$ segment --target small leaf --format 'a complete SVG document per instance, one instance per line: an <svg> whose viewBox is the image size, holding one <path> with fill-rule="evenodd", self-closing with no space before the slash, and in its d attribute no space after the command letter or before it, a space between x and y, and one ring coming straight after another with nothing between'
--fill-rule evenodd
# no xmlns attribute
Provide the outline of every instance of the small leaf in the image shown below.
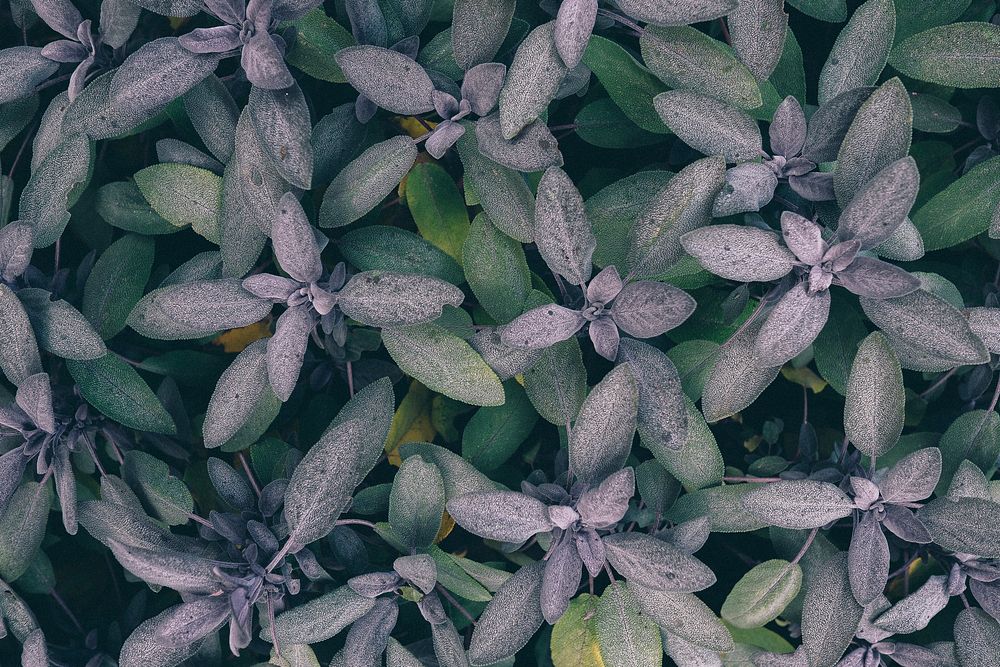
<svg viewBox="0 0 1000 667"><path fill-rule="evenodd" d="M903 427L905 398L902 372L896 355L882 334L875 331L861 342L852 366L847 386L844 419L846 436L858 449L872 457L883 455L896 444Z"/></svg>
<svg viewBox="0 0 1000 667"><path fill-rule="evenodd" d="M173 434L177 431L173 419L146 383L134 369L112 352L94 360L66 360L67 368L78 386L83 397L98 410L115 421L132 428L164 434Z"/></svg>
<svg viewBox="0 0 1000 667"><path fill-rule="evenodd" d="M723 619L739 628L751 628L762 627L779 616L798 594L802 583L802 570L800 566L783 560L769 560L755 566L735 584L722 606L721 613Z"/></svg>

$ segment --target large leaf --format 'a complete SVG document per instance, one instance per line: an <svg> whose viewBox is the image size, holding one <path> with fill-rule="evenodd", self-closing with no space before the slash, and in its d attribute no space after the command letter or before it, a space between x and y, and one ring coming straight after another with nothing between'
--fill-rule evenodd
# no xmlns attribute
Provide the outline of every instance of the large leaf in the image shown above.
<svg viewBox="0 0 1000 667"><path fill-rule="evenodd" d="M679 90L673 90L657 95L654 99L654 105L663 122L682 140L690 146L707 155L721 155L729 163L747 162L757 157L762 153L762 139L755 120L738 109L704 94Z"/></svg>
<svg viewBox="0 0 1000 667"><path fill-rule="evenodd" d="M177 430L173 419L150 388L134 369L115 354L109 353L102 357L90 360L66 360L67 368L87 401L105 415L126 426L155 433L172 434Z"/></svg>
<svg viewBox="0 0 1000 667"><path fill-rule="evenodd" d="M926 250L936 250L956 245L980 234L989 228L991 215L1000 202L1000 156L981 163L939 192L917 210L913 217L913 221L924 240Z"/></svg>
<svg viewBox="0 0 1000 667"><path fill-rule="evenodd" d="M669 134L668 129L658 115L652 101L655 96L666 89L662 82L640 63L627 51L616 42L598 35L592 35L584 54L583 63L590 68L607 91L612 100L635 125L648 132L658 134Z"/></svg>
<svg viewBox="0 0 1000 667"><path fill-rule="evenodd" d="M480 616L473 633L468 653L471 664L479 666L491 665L515 654L531 639L544 622L539 601L544 563L538 562L525 565L502 585Z"/></svg>
<svg viewBox="0 0 1000 667"><path fill-rule="evenodd" d="M919 510L918 516L938 545L950 550L992 558L1000 557L1000 505L992 501L969 497L953 500L946 498L939 498L929 503Z"/></svg>
<svg viewBox="0 0 1000 667"><path fill-rule="evenodd" d="M937 485L937 495L943 495L963 461L968 461L985 471L990 471L994 466L1000 453L1000 416L994 411L973 410L961 415L952 423L941 437L939 444L942 460L941 477Z"/></svg>
<svg viewBox="0 0 1000 667"><path fill-rule="evenodd" d="M398 136L370 146L340 172L325 192L319 216L320 227L337 227L346 225L366 215L394 190L416 160L418 151L411 138L404 136Z"/></svg>
<svg viewBox="0 0 1000 667"><path fill-rule="evenodd" d="M856 10L837 38L819 76L819 101L821 106L845 91L875 83L886 63L895 33L895 8L892 0L869 0Z"/></svg>
<svg viewBox="0 0 1000 667"><path fill-rule="evenodd" d="M538 186L535 210L535 241L539 251L549 268L575 285L583 287L590 279L593 253L596 247L596 239L587 220L582 197L567 174L556 166L546 170Z"/></svg>
<svg viewBox="0 0 1000 667"><path fill-rule="evenodd" d="M627 586L622 582L617 582L610 585L602 595L596 611L596 633L600 644L603 663L608 667L659 667L662 663L663 651L659 629L654 623L642 615L638 604Z"/></svg>
<svg viewBox="0 0 1000 667"><path fill-rule="evenodd" d="M295 469L285 492L284 510L289 529L289 540L300 545L306 545L327 535L334 526L336 520L349 503L355 487L364 479L375 465L383 449L394 411L394 399L389 380L384 378L366 387L347 403L320 438Z"/></svg>
<svg viewBox="0 0 1000 667"><path fill-rule="evenodd" d="M519 46L512 61L499 99L500 121L503 137L508 140L514 138L518 133L537 119L555 97L560 85L568 71L557 51L553 37L555 22L548 22L534 29Z"/></svg>
<svg viewBox="0 0 1000 667"><path fill-rule="evenodd" d="M46 524L51 505L52 494L50 485L28 482L18 488L0 516L0 528L7 537L0 548L0 576L9 581L17 580L28 569L40 546L45 535Z"/></svg>
<svg viewBox="0 0 1000 667"><path fill-rule="evenodd" d="M206 447L212 448L221 446L235 436L257 414L261 403L274 394L268 379L266 352L267 340L259 340L246 347L220 377L210 399L202 429Z"/></svg>
<svg viewBox="0 0 1000 667"><path fill-rule="evenodd" d="M445 506L445 491L441 474L433 463L426 462L418 455L409 457L402 463L394 480L389 500L389 521L393 528L411 549L424 549L432 545L439 530Z"/></svg>
<svg viewBox="0 0 1000 667"><path fill-rule="evenodd" d="M467 342L440 326L432 323L405 327L383 329L382 336L386 349L403 371L420 381L429 388L452 398L474 405L501 405L504 401L503 387L496 374L470 346Z"/></svg>
<svg viewBox="0 0 1000 667"><path fill-rule="evenodd" d="M851 590L847 570L847 554L838 552L823 561L809 579L803 604L802 619L802 642L811 665L833 665L838 661L854 637L862 617L863 609L855 600Z"/></svg>
<svg viewBox="0 0 1000 667"><path fill-rule="evenodd" d="M754 515L771 525L788 528L802 529L819 527L836 520L851 515L854 509L854 502L836 486L828 482L812 480L783 480L769 483L761 483L747 493L743 501L745 508Z"/></svg>
<svg viewBox="0 0 1000 667"><path fill-rule="evenodd" d="M875 331L861 342L853 363L847 387L844 420L846 437L860 450L873 457L883 454L896 444L903 427L905 397L902 373L897 357L883 335Z"/></svg>
<svg viewBox="0 0 1000 667"><path fill-rule="evenodd" d="M129 314L142 296L151 272L154 256L154 244L151 238L128 233L107 248L95 264L85 284L82 312L102 337L108 340L124 328Z"/></svg>
<svg viewBox="0 0 1000 667"><path fill-rule="evenodd" d="M122 477L151 510L153 515L170 525L181 525L187 523L194 507L191 493L182 481L171 475L167 464L152 456L140 451L126 452L125 461L122 467Z"/></svg>
<svg viewBox="0 0 1000 667"><path fill-rule="evenodd" d="M580 345L575 337L555 344L543 350L540 357L524 374L524 386L529 399L540 415L549 422L558 426L565 426L575 419L587 394L587 373L583 361Z"/></svg>
<svg viewBox="0 0 1000 667"><path fill-rule="evenodd" d="M787 561L775 559L766 561L755 566L736 583L727 597L721 609L721 614L723 619L739 628L749 628L762 627L781 614L799 592L802 582L802 568L797 564L792 564Z"/></svg>
<svg viewBox="0 0 1000 667"><path fill-rule="evenodd" d="M107 353L107 349L101 338L84 316L65 300L52 300L52 294L40 288L25 288L17 291L17 296L24 307L41 349L66 359L95 359Z"/></svg>
<svg viewBox="0 0 1000 667"><path fill-rule="evenodd" d="M70 220L70 209L76 202L90 178L93 169L94 151L92 142L83 134L71 134L63 137L33 172L21 195L18 211L21 221L34 227L34 247L43 248L53 244L62 234Z"/></svg>
<svg viewBox="0 0 1000 667"><path fill-rule="evenodd" d="M405 115L412 115L428 112L434 108L432 97L434 86L426 71L410 57L390 49L369 45L347 47L337 52L335 59L350 84L362 94L377 105L393 113Z"/></svg>
<svg viewBox="0 0 1000 667"><path fill-rule="evenodd" d="M462 69L467 70L478 64L492 61L501 47L508 33L516 7L516 0L455 0L452 18L452 41L455 61Z"/></svg>
<svg viewBox="0 0 1000 667"><path fill-rule="evenodd" d="M462 263L462 248L470 229L468 214L462 196L450 175L440 166L430 163L416 164L408 175L406 181L406 202L419 232L422 237L442 250L458 262Z"/></svg>
<svg viewBox="0 0 1000 667"><path fill-rule="evenodd" d="M639 397L639 391L635 376L630 365L626 363L616 367L593 389L584 402L570 432L569 443L570 469L578 479L591 484L597 483L623 466L630 452L635 431Z"/></svg>
<svg viewBox="0 0 1000 667"><path fill-rule="evenodd" d="M890 57L891 64L899 71L914 78L946 86L965 88L986 88L1000 86L1000 77L995 64L1000 55L1000 27L986 22L967 22L936 26L909 37L897 45Z"/></svg>
<svg viewBox="0 0 1000 667"><path fill-rule="evenodd" d="M523 248L520 243L501 233L483 212L475 218L462 250L465 278L480 304L500 324L507 323L522 313L531 288L531 277Z"/></svg>
<svg viewBox="0 0 1000 667"><path fill-rule="evenodd" d="M261 320L270 313L272 305L270 301L259 298L244 289L240 280L230 279L202 280L165 287L152 291L140 300L128 317L127 322L134 330L147 337L165 340L191 339L205 336L221 330L245 326Z"/></svg>
<svg viewBox="0 0 1000 667"><path fill-rule="evenodd" d="M282 643L318 643L334 636L368 612L375 605L375 600L359 596L345 584L309 602L297 605L276 617L273 627L276 636ZM270 640L270 632L266 637Z"/></svg>
<svg viewBox="0 0 1000 667"><path fill-rule="evenodd" d="M154 211L172 224L181 227L190 225L200 234L213 241L219 241L218 219L222 195L222 178L206 169L185 164L167 163L150 166L134 174L136 184Z"/></svg>

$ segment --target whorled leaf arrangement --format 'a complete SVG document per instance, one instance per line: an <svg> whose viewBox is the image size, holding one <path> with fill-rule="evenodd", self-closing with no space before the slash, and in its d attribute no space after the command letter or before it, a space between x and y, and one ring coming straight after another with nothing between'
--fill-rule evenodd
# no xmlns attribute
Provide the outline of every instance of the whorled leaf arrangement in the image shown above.
<svg viewBox="0 0 1000 667"><path fill-rule="evenodd" d="M8 0L0 13L0 665L105 667L527 665L559 667L985 667L1000 662L1000 180L1000 7L995 0L542 0Z"/></svg>

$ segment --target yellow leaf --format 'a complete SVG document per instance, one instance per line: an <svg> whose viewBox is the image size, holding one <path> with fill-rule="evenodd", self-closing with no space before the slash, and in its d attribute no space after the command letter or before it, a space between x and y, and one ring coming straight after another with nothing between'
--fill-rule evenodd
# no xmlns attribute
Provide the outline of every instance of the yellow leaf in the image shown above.
<svg viewBox="0 0 1000 667"><path fill-rule="evenodd" d="M224 332L212 340L213 344L222 346L226 353L238 353L254 342L272 335L270 328L271 318L269 317L256 323Z"/></svg>
<svg viewBox="0 0 1000 667"><path fill-rule="evenodd" d="M169 23L173 31L177 31L189 21L189 17L169 17Z"/></svg>
<svg viewBox="0 0 1000 667"><path fill-rule="evenodd" d="M514 377L515 381L523 387L525 382L523 374L519 374Z"/></svg>
<svg viewBox="0 0 1000 667"><path fill-rule="evenodd" d="M397 450L400 444L407 442L422 441L432 441L436 433L431 423L430 415L432 392L415 380L411 382L408 393L401 402L393 417L385 447L389 462L396 466L400 465L401 460Z"/></svg>
<svg viewBox="0 0 1000 667"><path fill-rule="evenodd" d="M429 413L423 413L418 415L411 425L409 430L402 436L397 444L388 454L388 460L391 465L397 466L401 465L402 460L398 450L400 445L412 442L431 442L437 434L431 422Z"/></svg>
<svg viewBox="0 0 1000 667"><path fill-rule="evenodd" d="M763 439L761 435L755 435L750 438L744 441L743 445L746 450L750 452L754 452L759 446Z"/></svg>
<svg viewBox="0 0 1000 667"><path fill-rule="evenodd" d="M442 521L438 532L434 540L434 544L439 543L445 539L452 531L456 524L454 520L446 510L442 517Z"/></svg>
<svg viewBox="0 0 1000 667"><path fill-rule="evenodd" d="M816 395L826 388L827 382L821 378L808 367L796 368L787 365L782 367L781 372L786 379L809 389Z"/></svg>
<svg viewBox="0 0 1000 667"><path fill-rule="evenodd" d="M551 657L554 667L604 667L596 630L595 616L599 598L593 595L582 594L571 602L567 610L559 619L553 627L550 644Z"/></svg>
<svg viewBox="0 0 1000 667"><path fill-rule="evenodd" d="M429 131L427 127L428 125L432 131L437 126L437 122L425 121L426 127L421 121L414 117L409 117L398 117L397 120L398 125L412 138L416 139L425 134Z"/></svg>

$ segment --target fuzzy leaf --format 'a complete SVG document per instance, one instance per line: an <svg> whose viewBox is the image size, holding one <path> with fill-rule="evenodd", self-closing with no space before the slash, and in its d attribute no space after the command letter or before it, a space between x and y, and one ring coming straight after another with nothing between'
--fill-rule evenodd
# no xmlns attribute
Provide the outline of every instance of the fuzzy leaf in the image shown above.
<svg viewBox="0 0 1000 667"><path fill-rule="evenodd" d="M684 249L709 271L726 279L744 282L766 282L779 279L791 271L796 259L794 255L780 243L777 235L757 228L726 224L708 226L688 232L681 239Z"/></svg>
<svg viewBox="0 0 1000 667"><path fill-rule="evenodd" d="M441 519L445 506L445 490L441 475L434 464L426 462L419 456L411 456L403 462L394 480L389 502L389 521L393 528L411 549L424 549L432 544L441 524Z"/></svg>
<svg viewBox="0 0 1000 667"><path fill-rule="evenodd" d="M351 223L367 214L392 192L413 165L418 153L416 146L408 136L397 136L369 147L342 170L333 181L324 195L319 217L320 227L340 227Z"/></svg>
<svg viewBox="0 0 1000 667"><path fill-rule="evenodd" d="M621 468L624 464L630 452L635 430L639 396L637 381L630 365L626 363L618 366L594 387L581 407L570 434L569 448L570 468L578 479L593 484Z"/></svg>
<svg viewBox="0 0 1000 667"><path fill-rule="evenodd" d="M535 28L518 47L508 71L507 79L499 97L500 121L503 138L510 140L539 117L553 99L568 71L557 50L554 38L555 20Z"/></svg>
<svg viewBox="0 0 1000 667"><path fill-rule="evenodd" d="M67 368L87 401L105 415L126 426L155 433L172 434L176 432L176 427L173 419L146 383L133 368L111 352L102 357L90 360L66 360Z"/></svg>
<svg viewBox="0 0 1000 667"><path fill-rule="evenodd" d="M743 501L744 507L757 517L771 525L787 528L800 529L815 528L850 515L854 509L854 502L837 487L831 483L812 480L784 480L776 482L759 484L749 491Z"/></svg>
<svg viewBox="0 0 1000 667"><path fill-rule="evenodd" d="M858 87L872 85L877 81L886 63L895 33L896 15L893 0L869 0L854 12L850 20L839 34L819 77L819 101L822 105L844 92Z"/></svg>
<svg viewBox="0 0 1000 667"><path fill-rule="evenodd" d="M862 341L852 366L847 388L844 418L846 436L859 449L870 456L879 456L886 453L896 444L903 427L905 398L902 373L897 357L882 333L874 332Z"/></svg>
<svg viewBox="0 0 1000 667"><path fill-rule="evenodd" d="M762 153L762 139L756 122L742 111L701 93L678 90L658 94L654 99L654 106L665 124L682 140L693 148L709 156L720 155L729 163L738 163L755 159Z"/></svg>
<svg viewBox="0 0 1000 667"><path fill-rule="evenodd" d="M783 560L768 560L754 567L735 584L726 599L721 610L721 615L724 620L737 627L746 629L764 626L783 612L799 592L802 582L802 570L800 566Z"/></svg>
<svg viewBox="0 0 1000 667"><path fill-rule="evenodd" d="M164 340L174 340L200 338L221 330L246 326L262 319L271 312L271 301L256 297L243 288L240 280L230 279L216 280L202 280L165 287L150 292L138 302L127 319L128 325L144 336Z"/></svg>
<svg viewBox="0 0 1000 667"><path fill-rule="evenodd" d="M469 660L472 665L481 666L490 665L514 655L527 644L544 622L539 597L541 592L544 563L534 562L523 566L501 586L481 615L474 629L469 649Z"/></svg>

